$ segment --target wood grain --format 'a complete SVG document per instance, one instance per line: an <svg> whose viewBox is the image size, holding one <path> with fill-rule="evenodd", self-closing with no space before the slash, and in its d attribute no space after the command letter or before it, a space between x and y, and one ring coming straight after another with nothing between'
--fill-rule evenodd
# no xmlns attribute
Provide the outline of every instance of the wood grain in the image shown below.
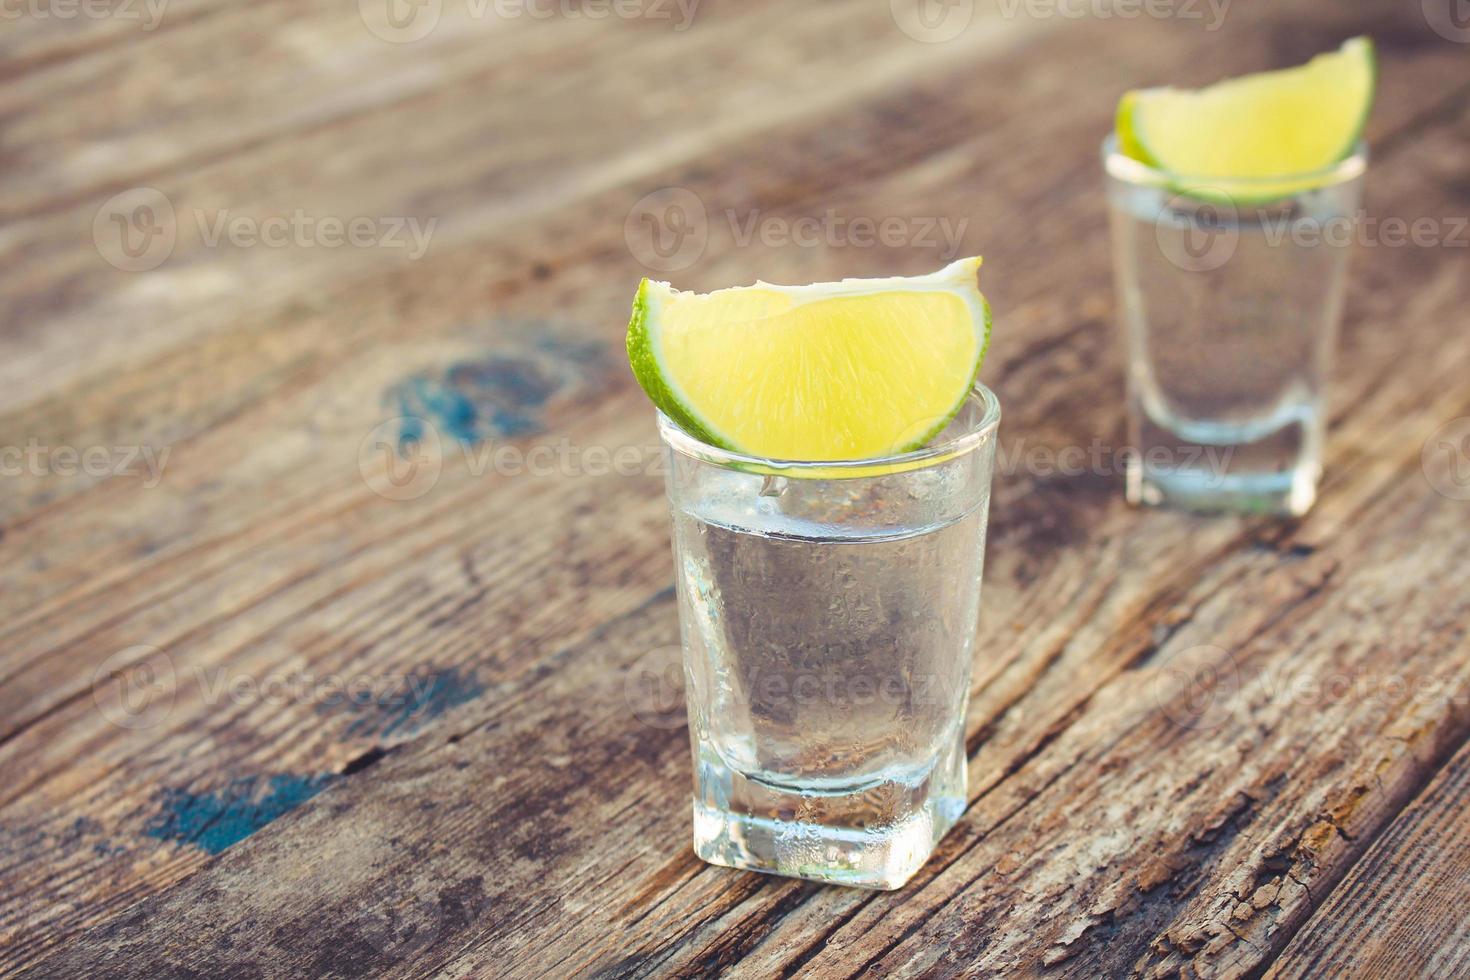
<svg viewBox="0 0 1470 980"><path fill-rule="evenodd" d="M151 838L162 807L202 779L195 796L212 805L234 781L296 771L308 786L413 730L394 729L385 741L349 713L327 721L313 703L236 705L205 697L211 670L257 680L298 669L393 681L417 672L473 674L473 689L486 691L630 606L667 581L666 515L657 492L658 477L503 479L455 458L431 496L406 504L375 498L357 473L360 445L397 410L381 401L400 382L467 365L521 365L551 335L550 369L574 369L590 344L619 337L634 269L608 277L606 255L622 249L620 216L642 190L594 197L530 239L517 232L465 250L457 258L369 290L345 283L309 304L296 304L122 373L113 389L52 398L21 418L21 430L107 445L117 429L187 446L160 487L38 478L28 510L10 525L9 543L42 557L2 593L16 613L9 639L10 678L15 850L66 855L59 861L16 861L16 899L6 926L29 943L51 943L59 934L38 927L56 917L89 922L185 874L208 857L190 843ZM583 446L649 447L652 421L625 374L593 354L590 371L578 372L538 416L539 435ZM108 656L141 644L167 652L183 680L163 730L120 731L97 713L92 677ZM209 378L209 384L159 390L150 383L157 376ZM37 908L27 889L50 881L58 900ZM572 266L549 287L543 270L552 259ZM620 398L565 424L611 390ZM568 238L563 228L596 228L593 238ZM612 537L598 504L619 513ZM465 543L465 526L481 528L480 546ZM551 287L559 298L554 318L544 306ZM613 606L602 609L595 593L605 585ZM545 520L519 519L538 502ZM137 766L158 775L129 783ZM569 259L551 243L574 245Z"/></svg>
<svg viewBox="0 0 1470 980"><path fill-rule="evenodd" d="M1120 385L1095 149L1119 89L1169 80L1187 84L1296 59L1371 29L1383 56L1369 212L1407 217L1464 213L1467 63L1411 10L1314 4L1230 16L1218 31L1158 20L1025 21L992 8L957 42L925 46L896 33L884 4L841 3L710 5L688 37L638 24L453 21L422 45L364 44L354 10L305 4L295 17L199 5L153 39L23 33L6 55L35 69L7 94L25 166L0 176L5 235L5 428L50 445L169 447L164 477L23 475L5 482L1 603L0 964L41 976L856 974L980 971L1237 975L1264 969L1470 730L1462 699L1394 700L1399 684L1450 693L1470 679L1464 594L1455 586L1467 511L1428 484L1418 450L1438 424L1466 413L1463 252L1365 248L1354 271L1322 501L1305 521L1205 520L1125 508L1114 471L1067 479L1028 462L1027 450L1117 443ZM1006 408L970 726L972 809L910 889L885 897L703 867L688 851L686 736L632 709L626 684L678 643L651 413L618 360L630 284L645 272L624 242L623 219L644 193L687 186L713 215L706 252L679 285L919 271L940 264L934 249L742 247L723 214L970 217L962 246L987 253L987 291L1000 316L987 378ZM85 228L110 193L145 181L199 207L437 216L445 223L426 258L212 249L188 238L156 274L115 274L100 265ZM375 438L398 439L405 404L444 429L443 473L422 497L386 500L367 486ZM132 70L139 80L109 139L129 170L89 156L51 182L36 176L54 154L112 124L85 107L85 81ZM163 655L175 676L165 712L144 729L114 724L117 687ZM640 463L622 475L568 462L541 476L488 465L489 451L631 449ZM379 684L397 703L258 693L272 679L307 674ZM1180 668L1210 667L1228 679L1202 722L1169 686ZM467 396L480 415L461 452L457 415L424 407L449 393ZM243 82L214 71L263 51L274 68Z"/></svg>
<svg viewBox="0 0 1470 980"><path fill-rule="evenodd" d="M1463 819L1470 799L1470 748L1462 748L1426 789L1388 827L1277 960L1268 975L1274 977L1325 975L1389 977L1457 976L1470 970L1470 921L1467 917L1466 881L1470 879L1470 846Z"/></svg>
<svg viewBox="0 0 1470 980"><path fill-rule="evenodd" d="M1026 20L1006 19L941 50L902 39L883 5L846 2L786 8L766 2L705 0L698 5L698 30L614 19L468 16L468 3L445 3L452 14L419 44L387 44L366 30L355 9L319 0L285 24L271 4L226 8L161 31L120 36L116 44L27 78L9 98L16 162L0 183L0 207L12 244L0 273L0 288L17 309L43 313L9 320L20 341L0 370L0 405L17 405L45 389L83 378L99 360L132 359L237 321L242 310L320 302L322 283L368 279L374 270L419 272L401 248L240 248L210 243L206 233L220 216L250 221L289 215L434 219L433 253L505 229L511 239L547 210L676 164L710 145L747 139L762 126L820 114L825 107L869 93L937 59L953 63L1026 34ZM178 240L167 263L145 278L111 269L83 242L95 215L115 193L139 186L157 188L176 208ZM93 89L125 75L130 81L125 105L99 104ZM220 62L273 67L243 75L216 70ZM82 366L64 351L79 342L95 349ZM608 70L621 62L661 67L640 74ZM698 99L699 67L720 85ZM69 164L59 176L49 162L60 156ZM619 202L618 222L639 194ZM777 68L800 66L795 79ZM716 59L736 58L724 71Z"/></svg>

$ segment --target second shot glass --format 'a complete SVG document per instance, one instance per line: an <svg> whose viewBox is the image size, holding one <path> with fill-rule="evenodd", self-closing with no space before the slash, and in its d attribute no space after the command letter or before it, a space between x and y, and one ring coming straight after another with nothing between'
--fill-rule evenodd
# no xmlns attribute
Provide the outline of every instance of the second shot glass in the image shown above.
<svg viewBox="0 0 1470 980"><path fill-rule="evenodd" d="M1199 177L1159 171L1119 152L1114 136L1102 148L1110 209L1116 295L1125 347L1130 451L1127 468L1127 496L1132 503L1198 510L1301 515L1313 505L1319 481L1327 413L1327 385L1343 304L1350 249L1358 237L1358 211L1367 150L1360 144L1351 156L1323 172L1247 180Z"/></svg>

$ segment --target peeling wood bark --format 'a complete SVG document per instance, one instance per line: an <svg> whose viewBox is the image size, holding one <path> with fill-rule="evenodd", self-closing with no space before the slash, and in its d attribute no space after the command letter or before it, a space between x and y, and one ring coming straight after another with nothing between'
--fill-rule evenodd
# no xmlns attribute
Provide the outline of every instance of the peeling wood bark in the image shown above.
<svg viewBox="0 0 1470 980"><path fill-rule="evenodd" d="M1462 748L1452 760L1368 848L1366 854L1276 960L1268 974L1271 978L1321 975L1393 977L1456 976L1470 970L1470 923L1466 917L1470 856L1463 820L1470 794L1470 749Z"/></svg>

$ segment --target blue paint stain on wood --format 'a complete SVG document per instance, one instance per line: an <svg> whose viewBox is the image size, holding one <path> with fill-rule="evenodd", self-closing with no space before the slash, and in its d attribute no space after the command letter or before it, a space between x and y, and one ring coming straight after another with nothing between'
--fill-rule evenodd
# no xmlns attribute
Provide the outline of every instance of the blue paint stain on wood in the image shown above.
<svg viewBox="0 0 1470 980"><path fill-rule="evenodd" d="M176 788L165 788L159 795L160 810L145 827L145 834L158 839L195 845L211 854L218 854L319 793L335 777L331 774L311 775L278 774L267 776L250 776L234 779L224 787L213 791L198 793Z"/></svg>
<svg viewBox="0 0 1470 980"><path fill-rule="evenodd" d="M405 676L402 681L360 697L350 693L339 699L331 699L318 703L317 712L326 715L344 708L356 716L347 727L348 736L385 738L411 734L452 708L470 702L484 693L485 688L472 673L462 673L456 666L437 670L417 670Z"/></svg>
<svg viewBox="0 0 1470 980"><path fill-rule="evenodd" d="M538 323L520 328L533 334L531 340L514 344L514 350L499 351L401 379L386 390L383 401L402 419L398 440L400 453L407 456L423 438L425 424L432 424L440 435L470 447L488 439L525 437L545 431L545 410L554 399L587 386L592 376L605 372L608 358L602 345L560 337Z"/></svg>

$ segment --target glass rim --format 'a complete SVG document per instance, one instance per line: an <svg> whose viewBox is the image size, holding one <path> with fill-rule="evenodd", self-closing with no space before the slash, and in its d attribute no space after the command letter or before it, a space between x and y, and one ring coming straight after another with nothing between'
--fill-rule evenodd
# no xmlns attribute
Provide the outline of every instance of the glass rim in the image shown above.
<svg viewBox="0 0 1470 980"><path fill-rule="evenodd" d="M746 454L712 445L692 435L661 411L657 413L660 436L665 445L685 456L720 467L750 472L833 479L880 475L923 468L967 454L982 445L996 432L1001 416L999 400L993 392L977 381L967 393L959 411L972 399L978 399L983 410L977 422L953 437L905 452L861 459L821 461L776 459Z"/></svg>
<svg viewBox="0 0 1470 980"><path fill-rule="evenodd" d="M1364 140L1358 139L1347 157L1327 167L1311 171L1247 178L1213 177L1179 173L1157 168L1121 153L1117 133L1113 132L1105 137L1100 148L1104 169L1111 176L1130 185L1180 189L1189 187L1229 192L1234 187L1247 197L1267 191L1279 191L1282 184L1301 185L1280 196L1289 196L1339 185L1360 177L1365 172L1368 160L1368 147Z"/></svg>

